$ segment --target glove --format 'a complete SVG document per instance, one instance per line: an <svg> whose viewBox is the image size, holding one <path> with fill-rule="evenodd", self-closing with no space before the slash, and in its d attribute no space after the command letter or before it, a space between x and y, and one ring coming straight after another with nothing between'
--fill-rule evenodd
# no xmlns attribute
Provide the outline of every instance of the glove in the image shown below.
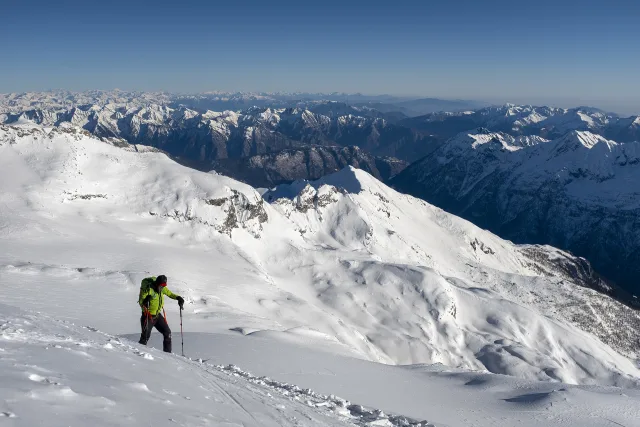
<svg viewBox="0 0 640 427"><path fill-rule="evenodd" d="M184 299L180 296L179 296L175 299L177 299L180 309L183 309L184 301Z"/></svg>

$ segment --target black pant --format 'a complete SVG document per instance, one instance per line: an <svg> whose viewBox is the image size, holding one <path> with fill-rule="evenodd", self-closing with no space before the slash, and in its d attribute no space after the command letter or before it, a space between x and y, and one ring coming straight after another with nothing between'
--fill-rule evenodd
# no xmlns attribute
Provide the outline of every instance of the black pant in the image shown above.
<svg viewBox="0 0 640 427"><path fill-rule="evenodd" d="M154 326L163 336L163 348L164 352L172 353L171 331L164 317L160 314L150 319L143 314L141 317L141 327L142 331L139 343L146 345L149 339Z"/></svg>

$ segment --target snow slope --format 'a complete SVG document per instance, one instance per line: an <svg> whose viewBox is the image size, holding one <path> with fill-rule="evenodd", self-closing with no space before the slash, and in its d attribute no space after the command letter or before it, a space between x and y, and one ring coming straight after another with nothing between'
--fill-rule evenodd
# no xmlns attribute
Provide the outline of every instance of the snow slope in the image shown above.
<svg viewBox="0 0 640 427"><path fill-rule="evenodd" d="M58 425L155 425L336 426L344 425L401 427L488 426L496 424L530 426L550 425L569 426L638 425L640 391L531 382L496 375L449 370L441 366L388 366L342 356L294 343L253 335L248 337L226 334L185 334L189 352L194 355L206 355L207 359L187 359L138 346L131 341L85 326L39 314L31 314L0 304L0 371L3 381L0 385L0 419L9 426ZM252 369L256 376L233 365L220 365L230 360ZM353 397L348 400L335 395ZM155 335L154 344L161 344Z"/></svg>
<svg viewBox="0 0 640 427"><path fill-rule="evenodd" d="M335 394L371 408L376 408L386 413L402 414L414 420L427 420L437 426L493 426L497 425L534 427L541 426L613 426L620 424L629 427L640 425L638 400L640 396L640 390L609 387L575 386L552 382L537 382L499 375L458 370L439 365L411 365L397 366L380 364L334 354L292 341L278 341L258 335L243 336L224 334L186 334L185 339L189 344L189 352L207 363L225 364L234 363L258 376L266 376L325 394ZM154 345L161 349L161 339L155 338Z"/></svg>
<svg viewBox="0 0 640 427"><path fill-rule="evenodd" d="M116 426L165 425L196 426L210 425L223 426L298 426L399 425L426 426L431 424L388 416L363 408L341 399L318 395L310 391L259 378L245 378L242 372L232 368L219 369L183 358L154 351L143 351L130 342L86 326L80 326L41 315L30 314L2 305L0 311L0 374L3 380L0 386L0 421L9 426L84 425ZM388 424L374 423L381 418Z"/></svg>
<svg viewBox="0 0 640 427"><path fill-rule="evenodd" d="M25 125L0 127L0 272L3 278L0 299L6 304L99 329L108 334L136 334L139 312L135 302L140 279L150 274L168 273L171 288L187 297L188 331L206 333L193 338L208 351L217 344L235 346L210 334L232 334L237 340L262 339L280 347L288 344L363 360L398 364L441 363L452 367L513 375L527 381L544 380L638 388L637 313L584 286L589 274L574 274L581 261L549 247L518 247L417 199L397 193L361 171L349 168L313 184L297 183L265 193L268 204L255 189L224 177L190 170L151 150L102 141L75 127L48 129ZM577 396L578 404L566 410L577 416L589 399ZM167 313L175 333L177 314L175 304L168 304ZM354 388L345 388L345 398L367 404L350 396ZM477 425L493 425L467 414ZM255 348L252 359L258 364L260 350ZM556 425L567 425L557 414ZM632 420L629 410L620 420Z"/></svg>

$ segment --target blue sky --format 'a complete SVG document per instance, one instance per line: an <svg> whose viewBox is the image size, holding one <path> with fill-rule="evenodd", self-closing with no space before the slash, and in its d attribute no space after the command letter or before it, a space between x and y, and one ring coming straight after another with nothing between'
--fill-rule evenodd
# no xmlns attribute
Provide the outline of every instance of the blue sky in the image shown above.
<svg viewBox="0 0 640 427"><path fill-rule="evenodd" d="M118 88L128 90L160 90L186 92L229 90L353 92L472 99L565 105L589 104L624 112L640 112L640 1L591 1L539 0L534 2L493 0L457 1L269 1L121 1L97 2L72 0L63 2L33 0L6 2L0 6L0 93L55 88L77 90Z"/></svg>

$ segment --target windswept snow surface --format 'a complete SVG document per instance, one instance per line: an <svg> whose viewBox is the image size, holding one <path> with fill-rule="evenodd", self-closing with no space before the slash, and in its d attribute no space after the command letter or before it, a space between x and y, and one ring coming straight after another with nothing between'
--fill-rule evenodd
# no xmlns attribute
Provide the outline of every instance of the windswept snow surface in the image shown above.
<svg viewBox="0 0 640 427"><path fill-rule="evenodd" d="M42 315L26 314L2 304L0 312L0 421L9 426L89 425L108 426L164 426L168 425L191 426L295 426L402 425L425 426L429 423L379 424L367 422L348 401L321 396L309 391L262 379L248 377L238 370L230 367L220 369L184 358L155 351L141 350L137 345L87 326L82 327ZM375 411L368 411L373 422Z"/></svg>
<svg viewBox="0 0 640 427"><path fill-rule="evenodd" d="M351 401L388 414L402 414L412 420L426 420L436 426L521 426L526 427L549 426L639 426L640 404L640 390L622 389L611 387L575 386L551 382L536 382L500 375L452 369L441 365L385 365L333 354L297 343L274 340L252 335L248 337L225 334L187 334L184 339L189 345L189 352L207 363L223 364L236 363L243 368L245 377L265 376L300 387L312 389L315 393L348 396ZM152 344L161 349L161 339L155 337ZM233 372L238 368L226 366L225 370Z"/></svg>
<svg viewBox="0 0 640 427"><path fill-rule="evenodd" d="M513 426L521 419L541 421L524 410L542 411L548 425L605 425L601 415L625 426L637 425L639 372L638 365L638 314L589 288L568 273L576 259L552 248L516 246L424 202L391 190L364 172L350 168L314 183L296 183L264 193L265 200L255 189L219 175L201 173L179 165L154 150L102 141L74 127L48 129L26 125L0 127L0 299L6 305L44 313L31 320L33 327L11 326L12 313L4 316L10 328L49 334L47 317L99 329L108 335L138 334L137 296L140 279L151 274L168 274L170 289L186 297L185 325L192 338L189 356L211 359L210 363L240 364L212 353L212 347L246 359L247 368L278 381L297 382L278 377L278 371L257 372L260 363L271 366L261 353L287 364L287 349L302 348L305 373L315 372L315 359L325 357L343 370L355 359L374 371L354 371L351 376L335 375L318 391L328 395L344 389L343 399L442 425L494 425L502 417ZM442 408L414 398L382 406L385 389L366 386L365 374L393 368L370 361L391 364L442 364L452 368L512 375L520 379L483 375L494 387L485 400L477 387L466 387L468 400ZM416 374L410 374L424 388L438 377L443 396L456 394L459 383L444 374ZM544 393L567 387L559 382L591 386L573 389L566 397L530 399L513 391L524 387ZM122 361L98 360L101 366L114 366L118 378L137 378L123 366L135 359L147 363L130 349L120 355ZM177 304L169 300L166 311L174 332L174 349L179 349ZM3 365L8 375L25 375L17 366ZM3 350L36 354L34 346L9 349ZM160 376L142 365L142 377ZM156 361L175 358L150 352ZM258 339L269 344L247 351ZM486 404L495 414L475 410ZM98 373L87 369L84 382ZM21 415L9 407L0 412ZM555 381L537 386L533 380ZM245 425L269 425L244 420Z"/></svg>

